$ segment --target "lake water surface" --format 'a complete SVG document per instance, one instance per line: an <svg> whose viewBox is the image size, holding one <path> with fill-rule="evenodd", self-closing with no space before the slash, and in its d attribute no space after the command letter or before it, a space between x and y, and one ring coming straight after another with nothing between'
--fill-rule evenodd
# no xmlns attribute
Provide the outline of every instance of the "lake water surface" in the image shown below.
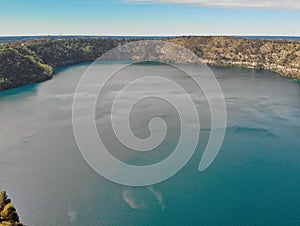
<svg viewBox="0 0 300 226"><path fill-rule="evenodd" d="M119 185L102 178L89 167L78 150L72 128L72 107L73 97L77 84L88 65L82 65L60 69L53 79L43 83L29 85L0 93L0 189L7 190L24 224L38 226L47 225L300 225L300 98L300 85L271 72L237 68L212 68L224 92L228 115L227 129L223 145L217 158L207 170L201 173L197 170L209 133L209 113L206 103L200 95L197 104L201 120L201 138L196 151L190 162L177 174L165 182L151 186L134 188ZM170 127L168 141L163 144L160 155L153 154L142 163L148 164L169 155L178 137L176 130L177 121L172 119L171 108L158 102L158 107L148 106L147 111L143 105L136 108L136 125L132 127L142 137L147 135L140 130L146 122L142 120L147 112L155 112L162 116L161 110L166 110L164 117L169 119ZM107 115L106 108L100 108L95 117L99 120L97 125L106 131L105 123L101 124ZM169 68L162 65L147 65L147 70L171 72ZM141 156L131 158L127 155L118 157L133 162ZM140 65L131 68L130 74L146 66ZM118 144L112 139L110 145L118 150ZM177 77L184 82L185 77Z"/></svg>

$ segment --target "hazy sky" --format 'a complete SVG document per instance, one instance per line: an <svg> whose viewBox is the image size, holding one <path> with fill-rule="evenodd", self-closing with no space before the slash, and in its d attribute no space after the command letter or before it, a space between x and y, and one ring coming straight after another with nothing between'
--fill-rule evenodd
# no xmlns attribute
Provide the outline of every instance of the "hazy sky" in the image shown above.
<svg viewBox="0 0 300 226"><path fill-rule="evenodd" d="M217 0L213 1L209 0L38 0L0 0L0 36L13 35L66 35L70 34L101 35L209 35L293 35L300 36L300 0Z"/></svg>

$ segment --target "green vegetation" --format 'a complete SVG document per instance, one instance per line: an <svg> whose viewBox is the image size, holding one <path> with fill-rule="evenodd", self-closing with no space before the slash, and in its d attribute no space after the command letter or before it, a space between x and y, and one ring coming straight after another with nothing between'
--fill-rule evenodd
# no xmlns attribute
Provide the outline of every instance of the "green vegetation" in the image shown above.
<svg viewBox="0 0 300 226"><path fill-rule="evenodd" d="M53 73L53 68L51 66L44 64L39 61L37 63L40 67L44 69L44 72L47 76L52 77L52 76L54 72Z"/></svg>
<svg viewBox="0 0 300 226"><path fill-rule="evenodd" d="M5 49L1 48L0 49L0 54L4 53L5 51Z"/></svg>
<svg viewBox="0 0 300 226"><path fill-rule="evenodd" d="M2 51L2 54L0 54L0 90L2 90L16 87L31 83L44 81L52 78L54 73L52 67L44 63L42 59L38 56L25 45L18 43L12 43L9 47L5 47L5 51Z"/></svg>
<svg viewBox="0 0 300 226"><path fill-rule="evenodd" d="M8 198L5 191L0 191L0 226L22 226L24 225L19 222L19 217L14 206L11 204L11 200L9 199Z"/></svg>
<svg viewBox="0 0 300 226"><path fill-rule="evenodd" d="M300 82L300 73L299 73L293 78L294 80L295 81Z"/></svg>
<svg viewBox="0 0 300 226"><path fill-rule="evenodd" d="M91 52L92 47L90 46L86 46L82 48L85 53L87 53Z"/></svg>
<svg viewBox="0 0 300 226"><path fill-rule="evenodd" d="M269 70L276 72L284 76L299 80L300 68L300 42L294 41L283 41L279 40L273 41L267 40L226 37L181 37L179 38L170 38L168 41L181 45L193 51L205 62L211 65L220 66L236 66Z"/></svg>
<svg viewBox="0 0 300 226"><path fill-rule="evenodd" d="M36 64L43 69L44 73L48 76L51 77L53 74L53 69L52 67L41 62L41 60L35 60L37 59L33 56L26 56L32 63Z"/></svg>
<svg viewBox="0 0 300 226"><path fill-rule="evenodd" d="M51 79L54 73L53 68L62 67L95 60L104 53L118 46L126 43L130 41L137 41L139 40L117 39L90 38L56 39L48 38L21 42L10 43L0 46L0 90L11 88L34 82L39 82ZM295 80L300 80L300 42L292 41L275 41L255 39L249 39L229 37L206 37L189 36L185 37L171 38L165 40L183 46L192 51L200 57L202 61L210 65L221 66L232 66L270 70Z"/></svg>
<svg viewBox="0 0 300 226"><path fill-rule="evenodd" d="M26 56L32 63L36 64L37 63L34 57L35 56Z"/></svg>

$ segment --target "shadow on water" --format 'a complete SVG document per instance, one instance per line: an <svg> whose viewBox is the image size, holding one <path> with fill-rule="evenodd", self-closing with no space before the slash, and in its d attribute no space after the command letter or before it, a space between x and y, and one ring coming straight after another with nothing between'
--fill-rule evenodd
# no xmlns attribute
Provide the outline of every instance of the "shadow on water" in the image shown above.
<svg viewBox="0 0 300 226"><path fill-rule="evenodd" d="M258 79L265 79L280 80L281 82L285 81L286 82L296 82L286 77L282 76L278 73L275 72L262 69L251 68L237 67L239 66L233 67L212 66L210 66L210 68L218 79L229 79L236 78L249 80Z"/></svg>
<svg viewBox="0 0 300 226"><path fill-rule="evenodd" d="M18 98L22 97L23 98L27 96L31 96L36 94L38 89L38 86L42 84L40 83L34 83L30 84L15 88L7 90L1 91L0 92L0 100L4 98Z"/></svg>
<svg viewBox="0 0 300 226"><path fill-rule="evenodd" d="M54 70L55 74L56 74L66 71L70 69L73 69L77 67L84 66L89 66L94 62L92 61L88 61L86 62L80 63L73 65L67 66L56 68L54 68Z"/></svg>
<svg viewBox="0 0 300 226"><path fill-rule="evenodd" d="M252 127L254 128L249 127L237 126L231 126L233 127L228 127L227 130L237 134L245 133L249 136L265 137L269 137L276 138L277 136L272 132L267 129L262 128L258 128Z"/></svg>

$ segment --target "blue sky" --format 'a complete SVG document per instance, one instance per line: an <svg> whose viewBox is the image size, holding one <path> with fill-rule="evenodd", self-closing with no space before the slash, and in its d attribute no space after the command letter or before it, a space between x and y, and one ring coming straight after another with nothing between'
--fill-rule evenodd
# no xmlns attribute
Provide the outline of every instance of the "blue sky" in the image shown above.
<svg viewBox="0 0 300 226"><path fill-rule="evenodd" d="M77 35L187 35L283 35L300 36L299 21L300 23L300 5L299 0L287 0L283 1L269 0L216 0L214 1L206 0L129 0L44 0L0 0L0 36L15 35L68 35L72 34Z"/></svg>

